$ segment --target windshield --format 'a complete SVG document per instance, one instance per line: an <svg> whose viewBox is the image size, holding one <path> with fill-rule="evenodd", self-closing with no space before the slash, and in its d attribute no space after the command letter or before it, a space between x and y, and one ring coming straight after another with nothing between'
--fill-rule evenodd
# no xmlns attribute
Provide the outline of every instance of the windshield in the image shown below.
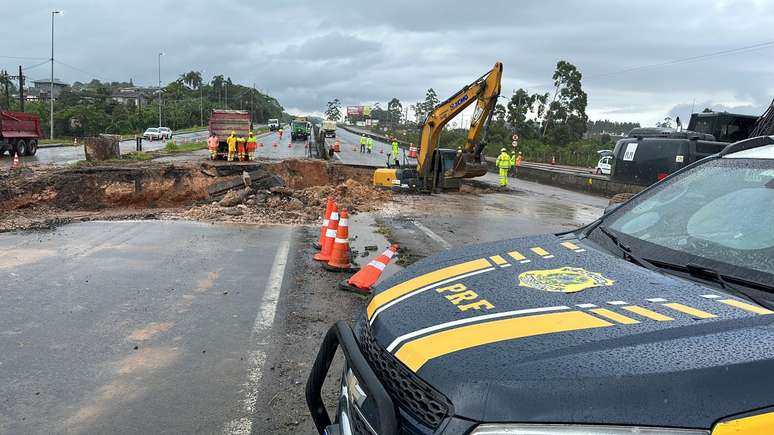
<svg viewBox="0 0 774 435"><path fill-rule="evenodd" d="M774 277L774 160L717 159L702 165L660 185L640 198L616 210L602 225L626 237L628 243L641 250L640 254L655 259L673 256L681 264L693 263L717 268L725 273L740 275L740 270L746 270L759 278L754 281L771 282Z"/></svg>
<svg viewBox="0 0 774 435"><path fill-rule="evenodd" d="M156 128L149 128L145 131L148 132L157 132L160 131Z"/></svg>

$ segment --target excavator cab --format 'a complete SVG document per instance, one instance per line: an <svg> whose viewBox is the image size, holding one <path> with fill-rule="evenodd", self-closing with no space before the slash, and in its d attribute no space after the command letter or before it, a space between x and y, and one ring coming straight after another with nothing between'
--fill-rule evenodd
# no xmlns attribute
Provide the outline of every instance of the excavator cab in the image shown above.
<svg viewBox="0 0 774 435"><path fill-rule="evenodd" d="M389 188L396 191L407 190L438 193L442 191L459 190L462 177L453 176L454 170L458 157L458 152L452 149L445 149L439 148L434 151L430 162L431 168L429 177L421 177L416 167L379 168L374 173L373 182L374 186Z"/></svg>

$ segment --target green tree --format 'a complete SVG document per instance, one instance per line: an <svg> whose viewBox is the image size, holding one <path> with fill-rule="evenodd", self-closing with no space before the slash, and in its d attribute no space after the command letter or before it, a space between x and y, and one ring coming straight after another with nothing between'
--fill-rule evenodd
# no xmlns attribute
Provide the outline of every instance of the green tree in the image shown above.
<svg viewBox="0 0 774 435"><path fill-rule="evenodd" d="M398 99L394 97L388 102L387 107L388 116L390 124L394 126L395 124L400 122L401 117L403 108L401 103Z"/></svg>
<svg viewBox="0 0 774 435"><path fill-rule="evenodd" d="M504 123L505 122L506 112L506 108L501 104L496 104L495 108L494 109L493 116L496 121Z"/></svg>
<svg viewBox="0 0 774 435"><path fill-rule="evenodd" d="M341 103L337 97L333 100L327 102L327 109L325 113L327 119L335 121L339 121L341 118L341 111L340 113Z"/></svg>
<svg viewBox="0 0 774 435"><path fill-rule="evenodd" d="M425 100L422 104L423 113L428 114L439 104L439 100L436 93L433 88L427 89Z"/></svg>
<svg viewBox="0 0 774 435"><path fill-rule="evenodd" d="M548 111L544 120L543 133L552 143L562 146L582 138L586 130L588 118L585 111L587 106L587 95L582 89L581 81L583 76L574 65L564 60L560 60L552 77L555 86L554 99L548 106Z"/></svg>
<svg viewBox="0 0 774 435"><path fill-rule="evenodd" d="M184 84L190 89L198 89L203 82L201 73L197 71L191 71L181 75L179 80Z"/></svg>

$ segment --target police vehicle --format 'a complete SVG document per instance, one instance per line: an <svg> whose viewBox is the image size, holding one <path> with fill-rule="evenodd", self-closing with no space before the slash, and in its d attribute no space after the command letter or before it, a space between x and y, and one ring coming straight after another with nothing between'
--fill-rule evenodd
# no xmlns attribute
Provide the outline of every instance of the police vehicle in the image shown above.
<svg viewBox="0 0 774 435"><path fill-rule="evenodd" d="M307 402L318 431L327 434L618 435L762 435L774 433L774 137L757 137L730 145L720 153L683 168L577 231L500 241L446 251L415 264L380 285L354 329L342 321L332 327L324 340L307 383ZM338 347L346 357L335 416L332 421L320 396L321 387Z"/></svg>

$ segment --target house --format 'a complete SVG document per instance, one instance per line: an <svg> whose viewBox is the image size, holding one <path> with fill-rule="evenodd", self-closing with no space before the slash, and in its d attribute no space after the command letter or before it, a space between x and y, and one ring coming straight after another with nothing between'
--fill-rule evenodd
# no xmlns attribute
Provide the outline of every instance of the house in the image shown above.
<svg viewBox="0 0 774 435"><path fill-rule="evenodd" d="M124 88L113 92L111 95L112 100L123 104L131 102L135 104L134 105L142 107L147 105L149 98L140 88Z"/></svg>
<svg viewBox="0 0 774 435"><path fill-rule="evenodd" d="M29 98L40 100L47 100L51 91L52 80L48 79L33 80L33 87L28 89L28 94ZM58 98L62 91L70 85L55 78L53 81L53 95L54 99Z"/></svg>

